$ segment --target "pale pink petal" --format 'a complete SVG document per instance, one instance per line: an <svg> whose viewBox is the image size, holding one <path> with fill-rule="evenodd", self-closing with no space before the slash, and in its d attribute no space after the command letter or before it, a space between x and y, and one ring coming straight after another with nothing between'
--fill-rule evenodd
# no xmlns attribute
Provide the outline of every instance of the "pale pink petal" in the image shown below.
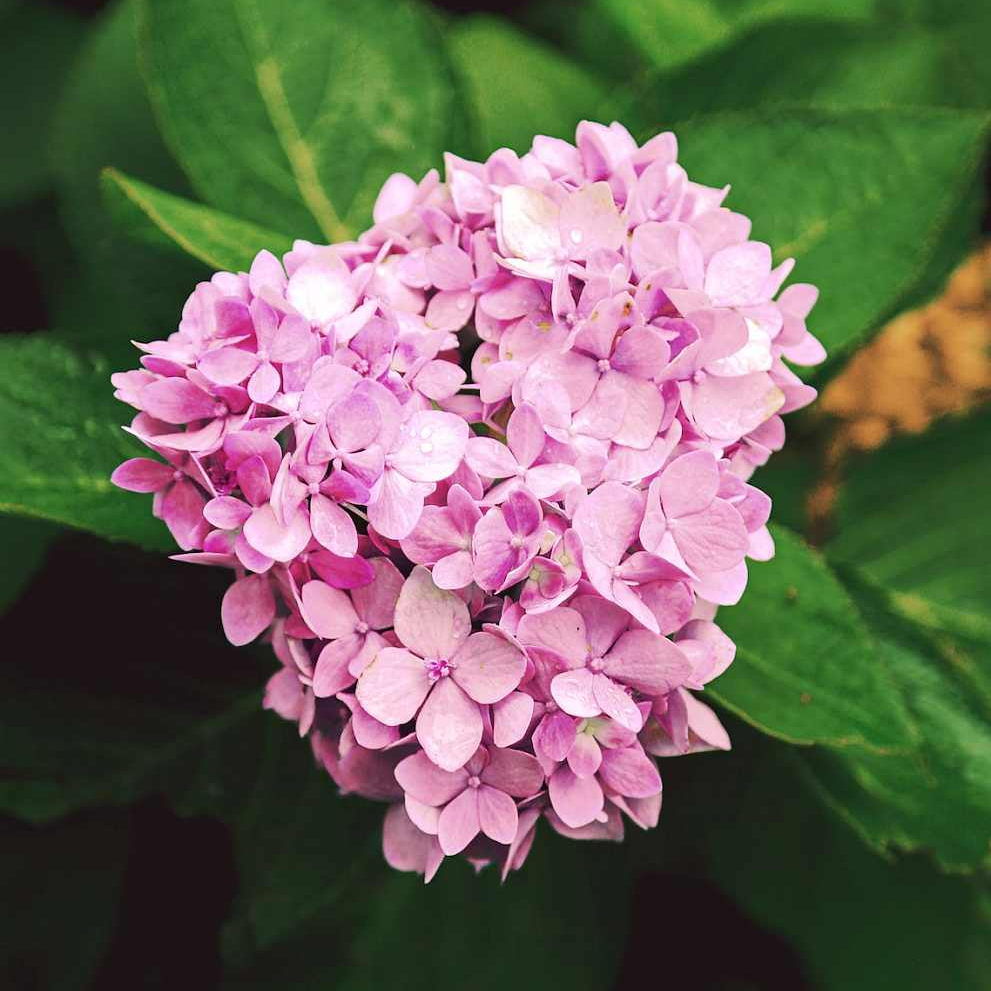
<svg viewBox="0 0 991 991"><path fill-rule="evenodd" d="M354 683L356 677L349 671L349 663L361 647L362 641L358 635L352 635L325 645L318 658L313 677L313 692L319 698L326 698L337 694Z"/></svg>
<svg viewBox="0 0 991 991"><path fill-rule="evenodd" d="M758 300L764 281L770 272L772 261L770 247L760 242L748 242L719 250L710 260L706 271L704 290L716 305L744 305Z"/></svg>
<svg viewBox="0 0 991 991"><path fill-rule="evenodd" d="M275 561L288 562L297 557L305 548L311 537L309 521L305 512L297 512L286 526L281 525L275 516L271 504L268 503L254 510L250 518L245 522L243 531L246 538L253 548Z"/></svg>
<svg viewBox="0 0 991 991"><path fill-rule="evenodd" d="M641 730L643 718L635 702L623 688L606 675L599 673L592 676L592 691L595 703L601 711L625 727L635 732Z"/></svg>
<svg viewBox="0 0 991 991"><path fill-rule="evenodd" d="M481 832L496 842L508 845L515 838L518 826L518 815L515 803L508 795L501 791L483 784L477 790L477 806Z"/></svg>
<svg viewBox="0 0 991 991"><path fill-rule="evenodd" d="M572 258L583 259L596 250L617 250L624 241L627 231L627 225L617 209L610 186L607 182L595 182L585 186L565 199L560 211L560 239Z"/></svg>
<svg viewBox="0 0 991 991"><path fill-rule="evenodd" d="M563 712L557 711L545 715L534 731L533 736L534 751L540 756L555 762L563 761L567 756L576 738L576 719Z"/></svg>
<svg viewBox="0 0 991 991"><path fill-rule="evenodd" d="M649 695L665 694L675 689L691 676L692 667L684 653L677 645L663 637L645 630L631 630L621 635L605 659L605 672L611 677Z"/></svg>
<svg viewBox="0 0 991 991"><path fill-rule="evenodd" d="M526 668L526 662L522 653L506 639L490 633L482 632L470 635L454 656L455 665L452 677L468 696L480 704L489 704L500 701L518 686Z"/></svg>
<svg viewBox="0 0 991 991"><path fill-rule="evenodd" d="M459 417L448 413L430 410L414 414L402 426L400 446L389 455L388 462L394 469L415 482L436 482L448 477L455 471L464 455L470 432L467 423Z"/></svg>
<svg viewBox="0 0 991 991"><path fill-rule="evenodd" d="M571 715L581 717L597 716L602 710L593 693L593 676L591 672L583 668L556 675L551 682L551 692L555 701L563 710Z"/></svg>
<svg viewBox="0 0 991 991"><path fill-rule="evenodd" d="M197 368L213 382L223 385L234 385L243 382L255 369L259 363L258 354L236 347L224 347L206 353L198 362Z"/></svg>
<svg viewBox="0 0 991 991"><path fill-rule="evenodd" d="M655 764L638 746L621 749L604 750L599 776L606 788L620 795L635 798L646 798L661 791L661 780Z"/></svg>
<svg viewBox="0 0 991 991"><path fill-rule="evenodd" d="M357 301L357 295L350 271L337 253L328 249L324 249L296 269L290 277L286 291L286 299L296 310L314 324L325 325L346 315L352 311Z"/></svg>
<svg viewBox="0 0 991 991"><path fill-rule="evenodd" d="M314 537L320 544L339 557L352 557L357 553L358 537L354 521L350 514L326 496L318 493L310 498L310 526Z"/></svg>
<svg viewBox="0 0 991 991"><path fill-rule="evenodd" d="M747 553L749 541L745 525L737 510L724 500L716 499L704 511L670 522L670 529L676 545L690 568L697 573L722 572L739 564Z"/></svg>
<svg viewBox="0 0 991 991"><path fill-rule="evenodd" d="M593 776L598 771L602 757L602 751L597 741L591 734L585 732L577 734L572 746L567 755L568 766L578 778L587 778Z"/></svg>
<svg viewBox="0 0 991 991"><path fill-rule="evenodd" d="M534 709L534 700L532 696L522 691L514 691L493 705L492 713L493 725L493 739L497 748L507 748L524 738L529 728Z"/></svg>
<svg viewBox="0 0 991 991"><path fill-rule="evenodd" d="M415 528L423 510L424 498L434 487L411 481L398 471L386 468L381 477L372 488L371 497L367 507L369 520L375 530L387 538L398 540L405 538Z"/></svg>
<svg viewBox="0 0 991 991"><path fill-rule="evenodd" d="M481 830L478 803L478 790L467 788L447 805L441 813L438 823L438 838L442 849L446 855L451 856L461 853Z"/></svg>
<svg viewBox="0 0 991 991"><path fill-rule="evenodd" d="M405 582L395 607L395 631L401 642L424 658L451 660L470 632L470 620L467 606L459 597L450 592L439 589L434 583L429 571L423 567L416 567Z"/></svg>
<svg viewBox="0 0 991 991"><path fill-rule="evenodd" d="M344 592L331 587L322 581L313 580L306 583L301 591L302 614L309 628L321 637L327 639L336 639L349 636L353 633L358 622L358 616L348 595Z"/></svg>
<svg viewBox="0 0 991 991"><path fill-rule="evenodd" d="M400 761L395 770L396 779L404 790L418 801L431 806L442 806L449 802L465 788L467 783L467 773L461 770L453 772L445 771L432 762L422 750L419 750Z"/></svg>
<svg viewBox="0 0 991 991"><path fill-rule="evenodd" d="M433 579L439 588L453 590L461 589L470 584L473 579L473 568L471 556L468 551L462 550L448 555L437 561L432 570Z"/></svg>
<svg viewBox="0 0 991 991"><path fill-rule="evenodd" d="M496 218L498 238L507 256L523 259L549 259L562 247L558 227L560 212L558 205L552 200L538 191L521 185L510 185L503 189Z"/></svg>
<svg viewBox="0 0 991 991"><path fill-rule="evenodd" d="M638 534L643 514L644 503L642 494L617 482L606 482L593 491L581 504L574 516L573 525L582 541L586 554L592 554L605 564L611 566L617 565Z"/></svg>
<svg viewBox="0 0 991 991"><path fill-rule="evenodd" d="M509 420L507 427L508 446L516 460L522 467L527 468L539 457L545 442L545 433L535 407L529 403L523 403L516 407Z"/></svg>
<svg viewBox="0 0 991 991"><path fill-rule="evenodd" d="M413 872L421 874L425 872L429 846L436 842L433 837L421 831L410 819L402 803L395 803L389 807L385 817L383 828L382 848L384 858L391 867L402 872Z"/></svg>
<svg viewBox="0 0 991 991"><path fill-rule="evenodd" d="M577 777L567 765L560 765L548 781L548 790L552 806L555 812L566 825L572 828L584 826L596 820L603 811L604 799L602 789L594 776L582 779Z"/></svg>
<svg viewBox="0 0 991 991"><path fill-rule="evenodd" d="M558 654L574 665L583 663L587 649L587 635L584 618L580 613L569 607L558 607L547 612L534 615L530 613L521 619L518 630L518 637L523 644L542 646Z"/></svg>
<svg viewBox="0 0 991 991"><path fill-rule="evenodd" d="M518 473L519 467L515 457L506 445L492 438L473 437L467 442L465 458L469 466L480 475L494 479L512 477Z"/></svg>
<svg viewBox="0 0 991 991"><path fill-rule="evenodd" d="M483 735L483 721L478 707L450 677L443 677L435 684L415 721L417 738L429 758L444 770L454 771L463 766L477 750Z"/></svg>
<svg viewBox="0 0 991 991"><path fill-rule="evenodd" d="M412 719L432 686L423 660L403 649L388 647L381 650L360 676L356 690L358 701L375 718L387 725L400 725Z"/></svg>
<svg viewBox="0 0 991 991"><path fill-rule="evenodd" d="M701 450L689 453L675 459L664 469L659 482L659 494L665 515L671 519L699 512L707 508L716 496L719 486L719 475L717 461L710 452Z"/></svg>

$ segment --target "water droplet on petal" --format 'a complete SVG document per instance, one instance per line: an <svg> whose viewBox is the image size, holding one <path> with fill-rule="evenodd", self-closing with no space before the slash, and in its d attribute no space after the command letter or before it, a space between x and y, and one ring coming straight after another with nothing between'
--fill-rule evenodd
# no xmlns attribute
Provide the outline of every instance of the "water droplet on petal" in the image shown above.
<svg viewBox="0 0 991 991"><path fill-rule="evenodd" d="M570 233L570 237L571 241L575 244L581 243L583 236L581 231L577 229L573 229Z"/></svg>
<svg viewBox="0 0 991 991"><path fill-rule="evenodd" d="M426 442L420 445L421 453L426 454L430 454L433 449L433 444Z"/></svg>

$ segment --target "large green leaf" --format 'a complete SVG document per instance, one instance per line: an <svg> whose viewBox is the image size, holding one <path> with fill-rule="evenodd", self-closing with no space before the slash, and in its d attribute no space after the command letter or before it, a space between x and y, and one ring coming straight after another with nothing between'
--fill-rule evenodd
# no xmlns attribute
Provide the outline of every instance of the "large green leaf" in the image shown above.
<svg viewBox="0 0 991 991"><path fill-rule="evenodd" d="M128 852L129 824L122 814L107 813L78 819L39 830L0 819L0 837L5 855L0 860L0 898L4 911L4 930L0 945L0 975L5 987L59 991L84 991L90 987L112 937L118 916L121 882Z"/></svg>
<svg viewBox="0 0 991 991"><path fill-rule="evenodd" d="M448 42L456 67L465 78L469 105L476 119L479 154L485 157L497 148L507 146L522 154L528 150L535 135L542 134L574 140L574 130L580 119L610 118L611 99L605 86L596 75L572 62L549 46L521 32L506 22L491 17L477 16L454 22L448 32Z"/></svg>
<svg viewBox="0 0 991 991"><path fill-rule="evenodd" d="M53 325L76 336L87 349L99 349L115 366L135 363L130 340L162 339L175 329L184 299L196 283L209 274L203 263L156 246L137 244L118 232L100 196L100 174L108 165L175 193L185 193L189 187L160 139L138 68L134 0L125 0L109 6L96 21L72 69L54 122L51 152L61 217L76 255L73 269L46 274ZM42 252L38 259L45 264L48 257Z"/></svg>
<svg viewBox="0 0 991 991"><path fill-rule="evenodd" d="M742 603L719 612L719 623L738 645L735 663L708 689L713 697L757 727L790 743L865 747L878 751L901 750L910 742L911 727L899 695L859 615L855 603L820 556L787 530L773 527L777 551L772 562L750 564L750 580Z"/></svg>
<svg viewBox="0 0 991 991"><path fill-rule="evenodd" d="M657 0L595 0L595 5L602 17L611 21L623 30L630 46L654 66L669 68L683 63L715 47L752 26L785 16L827 17L862 22L871 16L877 6L876 0L790 0L786 4L779 0ZM773 72L772 63L768 62L768 71Z"/></svg>
<svg viewBox="0 0 991 991"><path fill-rule="evenodd" d="M963 37L973 34L974 25L951 20L938 25L874 23L869 24L813 19L788 19L762 25L733 38L732 42L674 71L659 71L640 86L630 109L635 119L651 118L651 122L684 120L691 115L730 110L745 110L764 105L792 105L798 100L814 105L831 107L918 106L928 105L985 108L991 105L991 73L986 59L961 57Z"/></svg>
<svg viewBox="0 0 991 991"><path fill-rule="evenodd" d="M455 150L464 130L451 73L433 19L407 0L307 0L289 5L278 0L223 0L207 4L192 0L144 3L143 39L150 89L166 137L202 198L223 210L298 236L344 240L368 223L375 194L389 174L400 169L416 176L440 164L443 150Z"/></svg>
<svg viewBox="0 0 991 991"><path fill-rule="evenodd" d="M991 577L982 551L991 535L983 495L991 478L991 462L986 443L991 416L986 409L961 419L947 419L920 437L897 439L871 456L852 461L840 490L835 537L826 546L831 559L841 562L842 574L873 629L888 666L907 700L921 739L910 763L845 754L843 760L811 754L811 768L822 789L870 843L880 848L928 849L949 869L966 869L990 863L991 814L991 688Z"/></svg>
<svg viewBox="0 0 991 991"><path fill-rule="evenodd" d="M110 539L130 541L152 549L174 549L174 543L162 524L151 516L149 500L114 488L108 479L116 465L127 458L141 454L143 449L120 428L129 418L127 408L113 399L109 368L101 358L76 352L44 333L24 337L11 336L0 340L0 364L5 372L0 388L0 449L3 453L3 473L0 479L0 513L32 517L77 527Z"/></svg>
<svg viewBox="0 0 991 991"><path fill-rule="evenodd" d="M265 248L280 256L291 248L292 240L288 237L156 188L113 169L106 169L103 175L104 194L119 226L133 238L147 241L158 246L165 244L187 253L215 269L233 271L247 271L257 252Z"/></svg>
<svg viewBox="0 0 991 991"><path fill-rule="evenodd" d="M810 986L823 991L876 991L879 987L914 991L935 987L985 991L991 960L987 937L991 921L987 881L941 875L924 857L903 858L891 864L871 853L833 814L817 806L795 761L796 754L755 739L741 727L731 727L735 749L733 755L707 763L704 769L678 767L683 782L677 794L669 772L661 841L681 839L674 868L692 862L729 894L750 919L784 938L800 954Z"/></svg>
<svg viewBox="0 0 991 991"><path fill-rule="evenodd" d="M883 852L894 850L928 850L946 869L960 871L991 864L991 706L975 692L955 666L978 664L991 656L991 637L984 639L981 657L967 657L959 647L947 653L932 630L898 617L884 593L850 574L847 581L871 627L885 663L893 675L915 721L921 739L909 759L856 754L811 753L804 755L812 776L826 798L872 846Z"/></svg>
<svg viewBox="0 0 991 991"><path fill-rule="evenodd" d="M991 538L991 523L987 495L991 481L991 408L986 407L967 416L945 419L920 436L899 438L874 453L849 463L840 490L834 521L835 532L827 547L832 559L861 569L870 579L901 594L900 601L921 620L940 618L947 623L987 629L991 621L991 575L986 550Z"/></svg>
<svg viewBox="0 0 991 991"><path fill-rule="evenodd" d="M926 275L949 222L957 220L956 207L969 190L987 140L989 117L986 113L945 109L890 108L874 110L770 108L720 114L688 121L676 128L682 147L681 159L692 178L713 185L734 184L726 204L754 218L754 237L772 244L777 261L794 256L798 262L794 278L818 285L821 295L810 324L835 359L859 343L894 314Z"/></svg>
<svg viewBox="0 0 991 991"><path fill-rule="evenodd" d="M50 183L48 144L50 137L50 121L75 50L83 35L83 22L67 10L53 4L31 3L10 11L0 10L0 117L4 122L4 142L9 151L0 170L0 203L5 205L27 199L44 191Z"/></svg>

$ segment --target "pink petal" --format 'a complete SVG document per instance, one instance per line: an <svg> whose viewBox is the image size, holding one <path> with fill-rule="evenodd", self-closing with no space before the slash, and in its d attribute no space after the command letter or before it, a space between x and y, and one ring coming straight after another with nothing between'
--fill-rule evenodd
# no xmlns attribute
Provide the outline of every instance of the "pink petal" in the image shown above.
<svg viewBox="0 0 991 991"><path fill-rule="evenodd" d="M717 461L710 452L701 450L689 453L675 459L667 466L660 477L659 494L665 515L670 518L676 518L700 512L708 507L716 496L719 486L719 475Z"/></svg>
<svg viewBox="0 0 991 991"><path fill-rule="evenodd" d="M116 468L111 477L111 482L118 487L132 492L145 493L155 492L164 488L173 481L176 470L173 466L145 458L133 458L124 462Z"/></svg>
<svg viewBox="0 0 991 991"><path fill-rule="evenodd" d="M381 650L373 661L366 667L358 681L356 695L363 708L375 718L387 725L400 725L412 719L432 687L423 660L406 650L388 647Z"/></svg>
<svg viewBox="0 0 991 991"><path fill-rule="evenodd" d="M236 347L224 347L206 353L197 363L197 369L213 382L223 385L234 385L243 382L255 369L259 363L258 354Z"/></svg>
<svg viewBox="0 0 991 991"><path fill-rule="evenodd" d="M304 690L295 672L287 668L283 668L270 678L266 685L263 702L263 708L274 711L284 719L295 722L299 720L303 710Z"/></svg>
<svg viewBox="0 0 991 991"><path fill-rule="evenodd" d="M240 579L229 587L222 600L221 615L225 635L232 644L239 646L249 643L267 629L274 619L276 607L269 578L259 575L250 575Z"/></svg>
<svg viewBox="0 0 991 991"><path fill-rule="evenodd" d="M452 414L436 411L427 411L413 414L401 429L403 439L398 448L389 455L389 462L393 468L411 480L419 482L437 482L451 475L457 468L464 455L470 432L467 423L459 417Z"/></svg>
<svg viewBox="0 0 991 991"><path fill-rule="evenodd" d="M631 731L637 732L642 728L643 718L636 704L627 692L606 675L599 673L592 677L592 689L595 702L600 710Z"/></svg>
<svg viewBox="0 0 991 991"><path fill-rule="evenodd" d="M336 639L349 636L355 632L358 617L347 594L320 581L314 580L306 583L301 590L302 613L308 627L319 636L326 639Z"/></svg>
<svg viewBox="0 0 991 991"><path fill-rule="evenodd" d="M655 765L638 745L629 748L608 750L604 751L599 776L606 788L623 796L635 798L647 798L661 791L661 779Z"/></svg>
<svg viewBox="0 0 991 991"><path fill-rule="evenodd" d="M690 568L697 573L708 573L728 570L743 561L748 549L748 535L742 519L736 509L724 500L717 499L704 511L671 522L670 529L676 545Z"/></svg>
<svg viewBox="0 0 991 991"><path fill-rule="evenodd" d="M506 639L486 632L471 634L458 650L454 658L455 665L452 677L468 696L480 704L490 704L500 701L518 686L526 668L524 655Z"/></svg>
<svg viewBox="0 0 991 991"><path fill-rule="evenodd" d="M528 645L539 645L553 651L574 664L583 663L587 648L587 635L584 617L570 607L558 607L544 613L524 616L520 621L518 636L521 642Z"/></svg>
<svg viewBox="0 0 991 991"><path fill-rule="evenodd" d="M352 311L357 301L357 295L349 268L333 250L324 249L294 271L289 280L286 292L286 299L296 310L314 324L325 325L346 315Z"/></svg>
<svg viewBox="0 0 991 991"><path fill-rule="evenodd" d="M433 837L417 828L410 819L402 803L395 803L389 807L384 820L382 845L383 855L387 863L394 869L405 872L425 873L429 848L436 842Z"/></svg>
<svg viewBox="0 0 991 991"><path fill-rule="evenodd" d="M473 437L467 442L465 458L469 466L480 475L494 479L512 477L518 473L518 465L510 449L504 444L492 438Z"/></svg>
<svg viewBox="0 0 991 991"><path fill-rule="evenodd" d="M593 491L580 505L573 519L573 527L581 538L586 554L590 553L609 566L616 566L637 536L643 515L644 505L642 494L619 483L606 482Z"/></svg>
<svg viewBox="0 0 991 991"><path fill-rule="evenodd" d="M595 775L599 768L602 758L602 751L596 739L590 733L585 732L577 734L573 745L567 755L568 765L578 778L587 778Z"/></svg>
<svg viewBox="0 0 991 991"><path fill-rule="evenodd" d="M404 581L400 572L391 561L383 557L376 557L369 562L373 575L372 581L351 591L351 597L358 615L372 630L381 630L393 625L395 609Z"/></svg>
<svg viewBox="0 0 991 991"><path fill-rule="evenodd" d="M204 506L203 515L212 526L224 530L233 530L239 528L252 513L251 507L239 499L231 496L223 496L211 500Z"/></svg>
<svg viewBox="0 0 991 991"><path fill-rule="evenodd" d="M283 527L276 518L271 505L268 503L254 510L251 516L244 524L243 533L253 548L275 561L288 562L297 557L305 548L311 537L309 522L305 512L297 512L288 525Z"/></svg>
<svg viewBox="0 0 991 991"><path fill-rule="evenodd" d="M460 597L436 587L427 568L418 565L404 583L395 608L395 631L401 642L424 658L450 660L468 637L471 626L467 607Z"/></svg>
<svg viewBox="0 0 991 991"><path fill-rule="evenodd" d="M554 762L564 761L576 739L576 720L562 711L557 711L545 715L534 731L533 738L534 751L539 755Z"/></svg>
<svg viewBox="0 0 991 991"><path fill-rule="evenodd" d="M560 216L561 243L568 248L572 258L583 259L596 250L617 250L626 238L627 226L616 206L610 186L607 182L596 182L584 186L578 191L567 197L561 207Z"/></svg>
<svg viewBox="0 0 991 991"><path fill-rule="evenodd" d="M444 557L437 561L432 570L433 579L439 588L454 590L463 588L470 584L473 578L473 569L471 556L468 551L458 551Z"/></svg>
<svg viewBox="0 0 991 991"><path fill-rule="evenodd" d="M318 657L313 677L313 692L319 698L331 697L351 686L356 679L349 669L349 663L362 646L362 637L355 635L350 635L326 645Z"/></svg>
<svg viewBox="0 0 991 991"><path fill-rule="evenodd" d="M770 248L765 244L758 242L747 242L720 250L710 259L705 276L704 290L716 305L743 305L758 300L762 286L770 271L772 262Z"/></svg>
<svg viewBox="0 0 991 991"><path fill-rule="evenodd" d="M395 776L404 791L420 802L430 806L443 806L463 791L467 782L467 773L462 770L451 772L443 770L433 763L421 749L400 761L395 770Z"/></svg>
<svg viewBox="0 0 991 991"><path fill-rule="evenodd" d="M357 553L358 539L355 523L350 514L330 499L320 493L310 498L310 525L314 538L331 552L341 557L352 557Z"/></svg>
<svg viewBox="0 0 991 991"><path fill-rule="evenodd" d="M584 668L555 675L551 682L551 692L556 703L566 712L573 716L588 717L599 715L602 710L593 693L593 676L591 672Z"/></svg>
<svg viewBox="0 0 991 991"><path fill-rule="evenodd" d="M477 750L481 742L483 731L483 721L478 707L449 676L437 681L416 719L416 733L418 741L432 761L445 770L454 771L463 766Z"/></svg>
<svg viewBox="0 0 991 991"><path fill-rule="evenodd" d="M481 832L496 842L508 845L515 838L518 826L518 816L515 801L503 792L487 785L483 785L477 789L477 806Z"/></svg>
<svg viewBox="0 0 991 991"><path fill-rule="evenodd" d="M216 401L205 391L184 378L171 377L150 383L141 390L140 399L143 409L153 418L172 424L184 424L197 420L213 417L216 412Z"/></svg>
<svg viewBox="0 0 991 991"><path fill-rule="evenodd" d="M605 659L605 672L611 677L649 695L666 694L685 682L691 676L692 667L684 653L677 645L663 637L645 630L632 630L622 634Z"/></svg>
<svg viewBox="0 0 991 991"><path fill-rule="evenodd" d="M447 856L459 854L475 837L481 829L478 804L478 790L467 788L445 807L440 816L438 824L438 838L442 849Z"/></svg>
<svg viewBox="0 0 991 991"><path fill-rule="evenodd" d="M387 467L373 487L368 507L369 521L377 532L390 539L401 540L415 528L423 509L424 498L433 487L411 481L399 472Z"/></svg>
<svg viewBox="0 0 991 991"><path fill-rule="evenodd" d="M554 811L567 826L574 828L584 826L596 820L603 810L604 800L602 789L594 776L582 779L578 778L567 765L560 765L548 781L549 796Z"/></svg>
<svg viewBox="0 0 991 991"><path fill-rule="evenodd" d="M362 450L374 442L382 428L382 415L376 403L369 395L356 391L334 403L327 412L327 424L335 445L342 451L352 452Z"/></svg>
<svg viewBox="0 0 991 991"><path fill-rule="evenodd" d="M440 400L448 398L456 393L467 377L465 371L459 366L448 361L440 360L434 360L428 362L417 374L414 381L416 390L428 398L434 400Z"/></svg>
<svg viewBox="0 0 991 991"><path fill-rule="evenodd" d="M528 694L520 691L514 691L493 705L492 711L493 723L493 740L498 748L510 747L524 738L529 728L534 709L534 698Z"/></svg>
<svg viewBox="0 0 991 991"><path fill-rule="evenodd" d="M546 439L543 427L535 407L529 403L523 403L516 407L507 424L507 438L509 447L518 463L525 468L533 464L540 455Z"/></svg>

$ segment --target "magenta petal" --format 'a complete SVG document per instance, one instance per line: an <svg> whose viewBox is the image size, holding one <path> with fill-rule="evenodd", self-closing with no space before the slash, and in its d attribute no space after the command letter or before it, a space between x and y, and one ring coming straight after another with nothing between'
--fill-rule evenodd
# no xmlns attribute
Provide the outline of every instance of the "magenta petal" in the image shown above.
<svg viewBox="0 0 991 991"><path fill-rule="evenodd" d="M416 725L417 739L431 760L445 770L454 771L463 766L477 750L481 742L483 731L483 721L478 707L449 676L441 679L435 684L418 715Z"/></svg>
<svg viewBox="0 0 991 991"><path fill-rule="evenodd" d="M478 803L478 790L467 788L445 807L440 816L438 824L438 838L442 849L447 856L455 855L463 851L481 830Z"/></svg>
<svg viewBox="0 0 991 991"><path fill-rule="evenodd" d="M381 650L360 676L356 690L358 700L367 712L386 725L400 725L412 719L432 687L423 660L403 649L388 647Z"/></svg>
<svg viewBox="0 0 991 991"><path fill-rule="evenodd" d="M563 822L571 828L579 828L596 820L603 810L604 800L602 789L594 776L582 779L578 778L567 765L560 765L548 781L549 795L553 809Z"/></svg>
<svg viewBox="0 0 991 991"><path fill-rule="evenodd" d="M134 458L124 462L116 468L111 477L111 482L121 488L132 492L145 493L155 492L165 487L174 480L176 470L173 466L145 458Z"/></svg>
<svg viewBox="0 0 991 991"><path fill-rule="evenodd" d="M268 578L260 575L250 575L240 579L229 587L222 600L221 615L224 631L229 641L237 647L249 643L266 630L275 618L275 601Z"/></svg>
<svg viewBox="0 0 991 991"><path fill-rule="evenodd" d="M503 792L483 784L477 791L477 806L481 832L496 842L507 845L515 838L518 826L518 816L515 801Z"/></svg>

